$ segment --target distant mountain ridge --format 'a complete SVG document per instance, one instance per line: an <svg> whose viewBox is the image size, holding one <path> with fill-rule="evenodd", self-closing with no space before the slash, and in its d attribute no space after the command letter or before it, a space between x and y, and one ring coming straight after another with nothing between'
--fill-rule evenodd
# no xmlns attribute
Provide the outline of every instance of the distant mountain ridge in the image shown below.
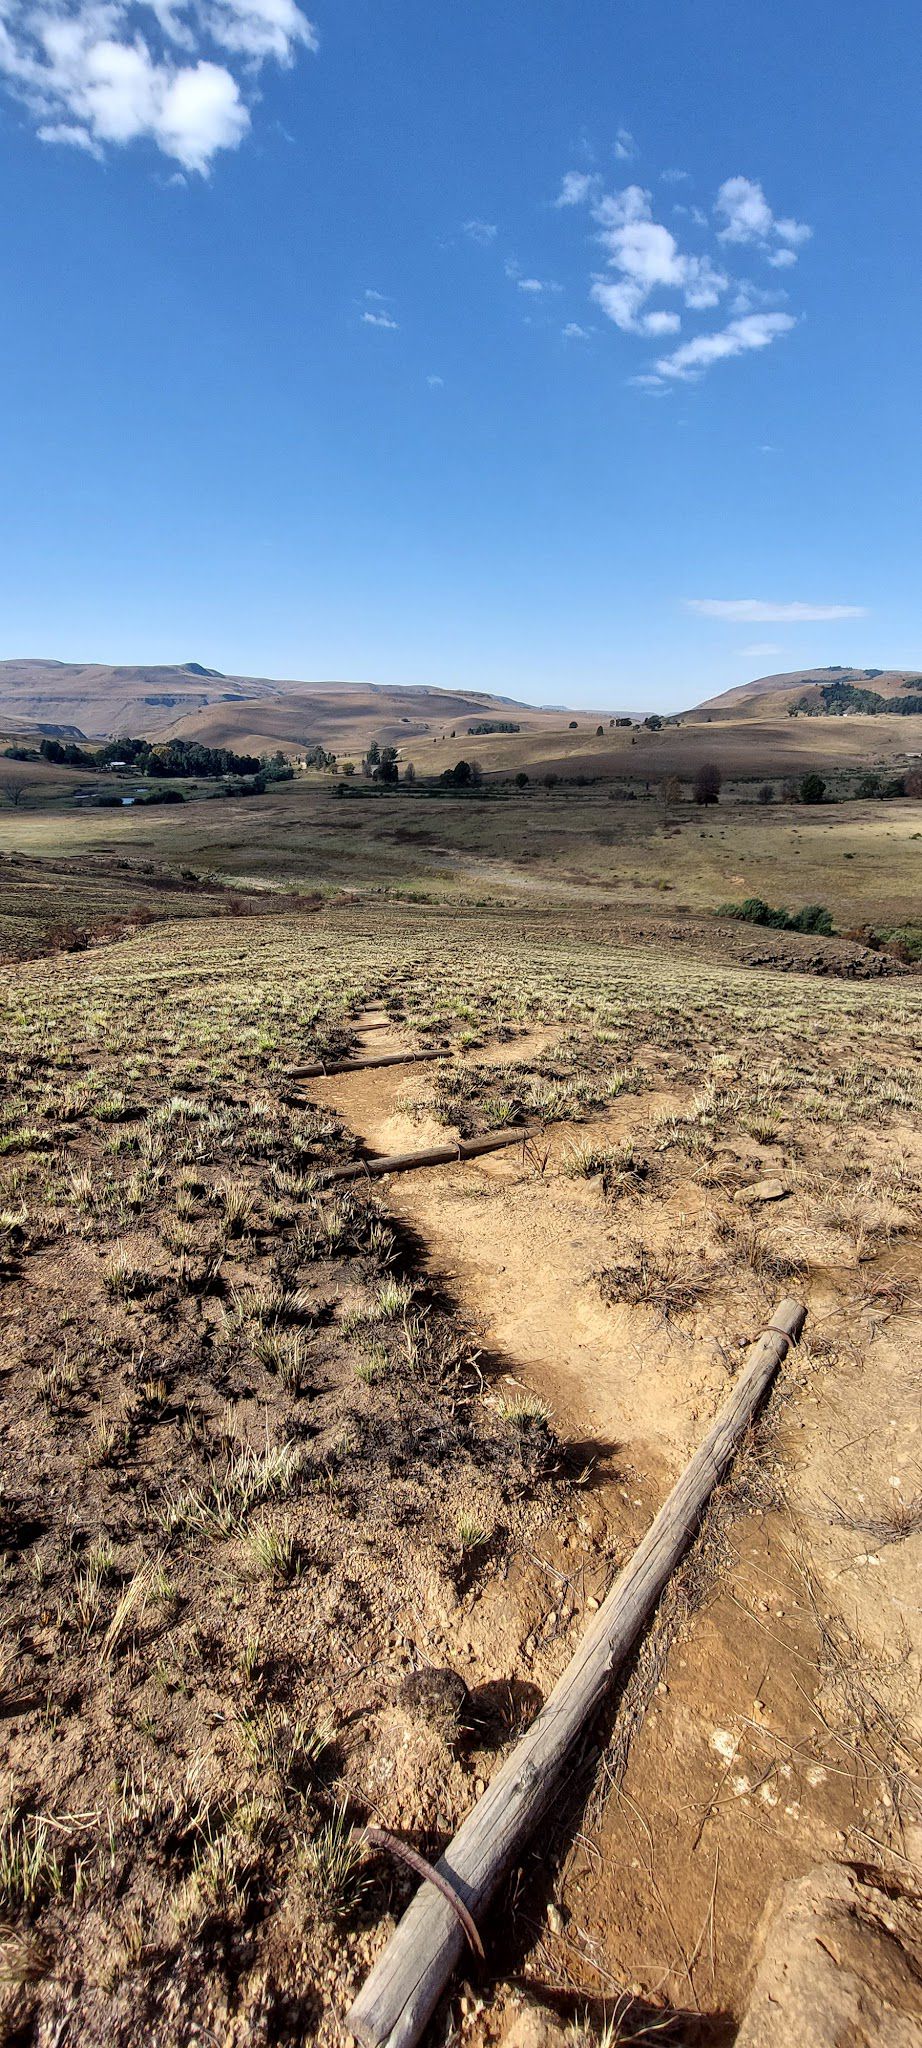
<svg viewBox="0 0 922 2048"><path fill-rule="evenodd" d="M243 743L297 747L314 742L360 745L371 738L408 737L407 727L420 734L472 716L513 711L529 723L544 724L552 714L509 697L476 690L445 690L423 685L388 685L332 680L310 682L226 675L195 662L184 665L114 665L69 663L44 657L0 660L0 724L24 732L46 729L98 741L127 734L158 739L171 734L234 747Z"/></svg>

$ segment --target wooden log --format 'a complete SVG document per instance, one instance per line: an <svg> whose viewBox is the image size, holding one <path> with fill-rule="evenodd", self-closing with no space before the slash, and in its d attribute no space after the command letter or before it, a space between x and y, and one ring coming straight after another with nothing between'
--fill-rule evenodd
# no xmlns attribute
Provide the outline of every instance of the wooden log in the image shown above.
<svg viewBox="0 0 922 2048"><path fill-rule="evenodd" d="M750 1349L744 1369L712 1425L627 1566L621 1571L547 1702L464 1822L437 1866L477 1919L553 1796L567 1752L591 1720L697 1530L705 1506L791 1344L799 1338L807 1312L800 1303L787 1298ZM464 1949L464 1934L448 1904L430 1885L423 1885L414 1898L347 2015L346 2025L364 2048L411 2048L418 2042Z"/></svg>
<svg viewBox="0 0 922 2048"><path fill-rule="evenodd" d="M322 1177L329 1181L352 1180L378 1176L462 1161L518 1143L524 1144L538 1133L531 1129L522 1127L473 1139L397 1155L383 1155L328 1168Z"/></svg>
<svg viewBox="0 0 922 2048"><path fill-rule="evenodd" d="M428 1049L415 1051L402 1050L378 1054L358 1054L343 1060L328 1064L317 1062L287 1069L285 1079L319 1078L368 1069L389 1067L404 1064L423 1062L445 1056L437 1051Z"/></svg>

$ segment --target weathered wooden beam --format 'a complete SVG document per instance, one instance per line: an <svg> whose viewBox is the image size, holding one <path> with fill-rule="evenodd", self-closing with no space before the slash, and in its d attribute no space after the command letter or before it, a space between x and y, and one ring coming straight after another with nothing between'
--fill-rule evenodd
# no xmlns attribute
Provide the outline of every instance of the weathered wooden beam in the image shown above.
<svg viewBox="0 0 922 2048"><path fill-rule="evenodd" d="M619 1575L545 1705L465 1821L436 1866L476 1920L552 1798L570 1747L592 1718L696 1532L703 1511L787 1351L801 1333L807 1311L790 1298L782 1302L748 1354L745 1367L711 1427L628 1564ZM364 2048L415 2048L462 1953L465 1937L454 1912L432 1885L422 1885L347 2014L346 2025Z"/></svg>
<svg viewBox="0 0 922 2048"><path fill-rule="evenodd" d="M429 1061L445 1055L438 1051L426 1049L414 1051L403 1050L377 1054L359 1054L329 1063L316 1062L286 1069L285 1079L319 1078L356 1071Z"/></svg>
<svg viewBox="0 0 922 2048"><path fill-rule="evenodd" d="M523 1127L408 1153L393 1155L383 1155L328 1168L323 1175L325 1180L350 1180L433 1167L473 1158L518 1143L524 1144L538 1133Z"/></svg>

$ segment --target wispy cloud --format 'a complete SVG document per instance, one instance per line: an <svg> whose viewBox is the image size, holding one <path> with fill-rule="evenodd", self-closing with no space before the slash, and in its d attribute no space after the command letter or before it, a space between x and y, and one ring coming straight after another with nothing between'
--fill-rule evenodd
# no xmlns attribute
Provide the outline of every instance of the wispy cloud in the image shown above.
<svg viewBox="0 0 922 2048"><path fill-rule="evenodd" d="M788 267L812 231L802 222L773 215L760 184L743 177L729 178L719 187L714 210L717 229L699 208L672 207L672 213L716 234L713 253L684 250L675 231L655 216L652 193L636 183L608 193L597 173L573 169L565 174L553 206L558 209L586 208L593 224L595 245L605 251L606 267L591 275L590 300L624 333L657 339L681 333L684 317L675 300L691 315L712 310L729 294L722 326L694 334L629 381L648 392L660 392L679 381L693 382L720 361L763 351L797 325L795 315L778 309L788 296L782 289L767 290L747 277L731 277L724 265L729 248L755 247L776 267ZM663 172L666 184L678 182L680 172ZM672 294L672 304L650 303Z"/></svg>
<svg viewBox="0 0 922 2048"><path fill-rule="evenodd" d="M428 387L432 389L439 389L444 388L444 378L437 374L429 374L426 380Z"/></svg>
<svg viewBox="0 0 922 2048"><path fill-rule="evenodd" d="M722 329L699 335L656 362L656 374L669 379L694 380L715 363L751 351L763 349L795 327L796 321L791 315L782 313L751 313L733 320Z"/></svg>
<svg viewBox="0 0 922 2048"><path fill-rule="evenodd" d="M470 240L480 246L488 246L496 241L498 233L498 228L496 224L475 218L468 220L462 224L462 233Z"/></svg>
<svg viewBox="0 0 922 2048"><path fill-rule="evenodd" d="M587 340L591 338L590 331L575 321L571 321L565 324L562 330L563 338L571 340Z"/></svg>
<svg viewBox="0 0 922 2048"><path fill-rule="evenodd" d="M862 606L833 604L814 604L797 601L781 603L750 598L736 600L700 599L686 600L685 609L697 615L733 623L767 623L796 624L833 621L867 616L867 608Z"/></svg>
<svg viewBox="0 0 922 2048"><path fill-rule="evenodd" d="M616 276L595 275L589 296L622 331L649 334L677 331L681 321L671 313L664 328L660 312L645 313L647 302L655 290L679 291L689 309L702 310L716 305L730 281L707 257L683 253L670 229L653 218L651 194L635 184L618 193L598 196L591 202L591 213L598 229L597 239L607 252L609 266Z"/></svg>
<svg viewBox="0 0 922 2048"><path fill-rule="evenodd" d="M552 204L557 209L576 206L584 203L597 192L601 190L602 182L598 174L571 170L564 175L559 194Z"/></svg>
<svg viewBox="0 0 922 2048"><path fill-rule="evenodd" d="M755 245L766 254L771 267L787 268L796 264L798 248L812 236L812 228L791 218L778 218L773 214L760 183L739 175L724 181L718 192L714 211L719 222L718 237L724 244Z"/></svg>
<svg viewBox="0 0 922 2048"><path fill-rule="evenodd" d="M524 293L533 296L549 293L558 293L561 289L559 283L524 274L516 258L508 258L504 266L506 276Z"/></svg>
<svg viewBox="0 0 922 2048"><path fill-rule="evenodd" d="M316 29L293 0L64 0L55 8L39 0L9 0L0 20L0 77L32 115L40 141L70 146L95 155L145 139L189 172L207 173L217 152L239 146L250 128L251 118L243 87L253 98L258 70L268 61L291 66L300 50L317 50Z"/></svg>
<svg viewBox="0 0 922 2048"><path fill-rule="evenodd" d="M638 153L638 146L632 134L627 128L622 126L618 129L614 146L614 153L617 160L626 161L636 157Z"/></svg>
<svg viewBox="0 0 922 2048"><path fill-rule="evenodd" d="M394 331L398 331L399 323L387 310L374 310L366 309L361 315L362 323L376 328Z"/></svg>

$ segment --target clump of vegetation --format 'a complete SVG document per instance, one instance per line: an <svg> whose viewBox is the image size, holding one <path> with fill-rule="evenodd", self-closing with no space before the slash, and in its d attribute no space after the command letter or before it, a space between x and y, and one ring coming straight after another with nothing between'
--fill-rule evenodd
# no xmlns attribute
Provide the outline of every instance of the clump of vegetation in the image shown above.
<svg viewBox="0 0 922 2048"><path fill-rule="evenodd" d="M782 908L772 908L762 899L753 897L737 903L730 902L719 905L716 914L749 923L781 930L811 934L832 935L834 930L830 913L824 905L808 904L792 915Z"/></svg>

